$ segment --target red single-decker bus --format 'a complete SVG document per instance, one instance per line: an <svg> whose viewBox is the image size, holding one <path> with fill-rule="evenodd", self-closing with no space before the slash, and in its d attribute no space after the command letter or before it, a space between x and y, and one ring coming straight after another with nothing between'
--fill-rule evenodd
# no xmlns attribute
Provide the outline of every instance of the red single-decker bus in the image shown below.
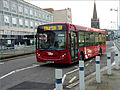
<svg viewBox="0 0 120 90"><path fill-rule="evenodd" d="M92 28L82 27L84 26L75 25L67 23L53 23L49 24L46 24L38 26L36 36L36 57L38 62L53 63L59 63L70 64L78 61L79 60L84 60L92 57L98 55L100 55L106 51L106 34L105 30L101 30Z"/></svg>

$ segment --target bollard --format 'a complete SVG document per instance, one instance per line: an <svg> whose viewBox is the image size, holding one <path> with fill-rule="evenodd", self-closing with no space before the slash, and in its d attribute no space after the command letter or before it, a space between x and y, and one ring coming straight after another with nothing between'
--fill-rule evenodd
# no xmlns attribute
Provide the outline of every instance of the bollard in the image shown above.
<svg viewBox="0 0 120 90"><path fill-rule="evenodd" d="M57 69L55 70L56 82L56 90L63 90L62 81L62 69Z"/></svg>
<svg viewBox="0 0 120 90"><path fill-rule="evenodd" d="M107 74L110 75L111 75L111 53L107 53Z"/></svg>
<svg viewBox="0 0 120 90"><path fill-rule="evenodd" d="M115 67L118 71L119 67L119 52L117 50L115 53L115 58L114 56L115 62Z"/></svg>
<svg viewBox="0 0 120 90"><path fill-rule="evenodd" d="M96 56L96 81L97 83L101 83L100 74L100 56Z"/></svg>
<svg viewBox="0 0 120 90"><path fill-rule="evenodd" d="M85 90L85 86L84 75L84 61L79 61L79 80L80 90Z"/></svg>

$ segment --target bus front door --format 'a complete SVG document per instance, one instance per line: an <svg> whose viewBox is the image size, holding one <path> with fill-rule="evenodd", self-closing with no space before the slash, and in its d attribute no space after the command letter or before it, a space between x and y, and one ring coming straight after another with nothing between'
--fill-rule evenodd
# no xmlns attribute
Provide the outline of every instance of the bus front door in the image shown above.
<svg viewBox="0 0 120 90"><path fill-rule="evenodd" d="M70 44L71 48L70 46L71 58L73 62L78 59L78 54L77 41L77 33L73 32L71 32L71 37L69 38L71 38L70 42L71 40Z"/></svg>

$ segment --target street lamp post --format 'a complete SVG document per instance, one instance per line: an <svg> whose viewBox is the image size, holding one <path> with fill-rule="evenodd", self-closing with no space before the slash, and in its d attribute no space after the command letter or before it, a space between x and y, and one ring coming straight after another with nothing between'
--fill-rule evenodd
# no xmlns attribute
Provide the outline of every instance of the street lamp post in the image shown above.
<svg viewBox="0 0 120 90"><path fill-rule="evenodd" d="M110 11L116 11L117 13L117 30L119 30L118 21L118 8L116 9L111 8ZM118 31L117 33L117 38L118 36Z"/></svg>
<svg viewBox="0 0 120 90"><path fill-rule="evenodd" d="M34 51L35 49L35 26L34 28Z"/></svg>
<svg viewBox="0 0 120 90"><path fill-rule="evenodd" d="M117 31L118 29L118 8L116 9L111 8L110 11L116 11L117 13Z"/></svg>

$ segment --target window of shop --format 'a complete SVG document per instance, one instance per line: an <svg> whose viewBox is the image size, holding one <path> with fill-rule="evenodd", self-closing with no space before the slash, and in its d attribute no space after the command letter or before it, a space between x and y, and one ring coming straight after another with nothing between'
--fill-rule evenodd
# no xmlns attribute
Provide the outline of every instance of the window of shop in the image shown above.
<svg viewBox="0 0 120 90"><path fill-rule="evenodd" d="M8 12L9 8L9 4L8 0L4 0L3 3L4 10L7 10Z"/></svg>
<svg viewBox="0 0 120 90"><path fill-rule="evenodd" d="M23 25L23 19L20 18L19 21L19 25L22 29Z"/></svg>
<svg viewBox="0 0 120 90"><path fill-rule="evenodd" d="M25 23L25 28L28 28L28 20L26 18Z"/></svg>
<svg viewBox="0 0 120 90"><path fill-rule="evenodd" d="M14 2L13 4L12 2L11 7L12 12L16 13L17 11L17 6Z"/></svg>
<svg viewBox="0 0 120 90"><path fill-rule="evenodd" d="M37 18L38 14L37 10L36 12L35 10L35 18Z"/></svg>
<svg viewBox="0 0 120 90"><path fill-rule="evenodd" d="M18 10L19 14L23 14L23 6L19 5L18 8Z"/></svg>
<svg viewBox="0 0 120 90"><path fill-rule="evenodd" d="M12 24L15 28L17 25L17 18L13 17L12 20Z"/></svg>
<svg viewBox="0 0 120 90"><path fill-rule="evenodd" d="M25 7L24 10L25 15L28 16L29 12L27 7Z"/></svg>
<svg viewBox="0 0 120 90"><path fill-rule="evenodd" d="M4 15L4 18L5 26L9 26L9 16Z"/></svg>
<svg viewBox="0 0 120 90"><path fill-rule="evenodd" d="M30 21L30 28L33 29L33 21Z"/></svg>
<svg viewBox="0 0 120 90"><path fill-rule="evenodd" d="M30 9L30 16L33 17L33 11L34 10Z"/></svg>
<svg viewBox="0 0 120 90"><path fill-rule="evenodd" d="M38 24L39 23L35 22L35 29L37 29Z"/></svg>

